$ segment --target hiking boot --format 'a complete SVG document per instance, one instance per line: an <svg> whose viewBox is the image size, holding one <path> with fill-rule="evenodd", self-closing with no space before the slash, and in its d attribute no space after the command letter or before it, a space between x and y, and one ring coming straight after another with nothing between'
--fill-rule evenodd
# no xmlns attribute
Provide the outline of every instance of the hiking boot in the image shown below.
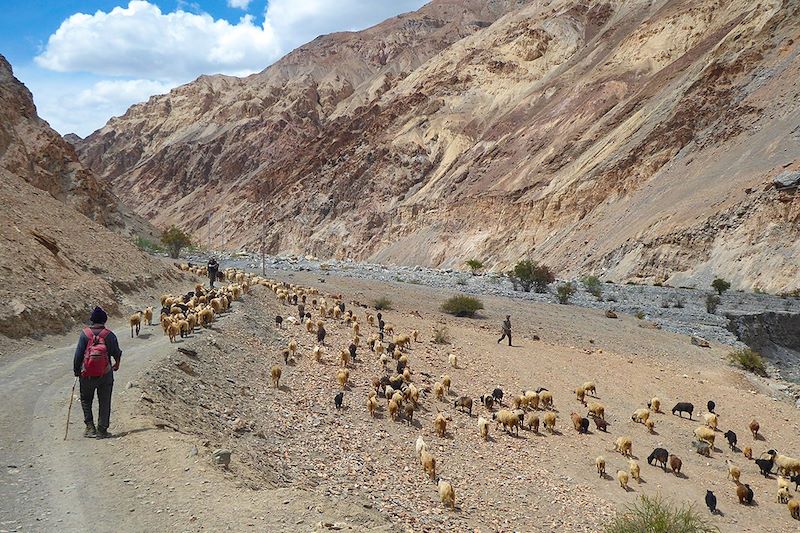
<svg viewBox="0 0 800 533"><path fill-rule="evenodd" d="M97 435L97 431L95 425L92 423L88 424L86 424L86 427L83 435L87 438L95 438Z"/></svg>
<svg viewBox="0 0 800 533"><path fill-rule="evenodd" d="M104 428L98 428L96 438L98 439L102 439L111 438L113 435L110 433Z"/></svg>

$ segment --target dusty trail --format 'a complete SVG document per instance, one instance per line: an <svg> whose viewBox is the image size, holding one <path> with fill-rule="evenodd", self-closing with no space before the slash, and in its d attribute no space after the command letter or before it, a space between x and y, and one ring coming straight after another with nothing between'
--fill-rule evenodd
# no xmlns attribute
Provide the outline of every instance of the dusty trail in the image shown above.
<svg viewBox="0 0 800 533"><path fill-rule="evenodd" d="M0 362L0 387L4 392L4 408L0 414L0 445L4 458L3 482L0 486L0 498L3 502L0 527L5 530L37 530L55 528L70 530L84 529L89 526L98 531L117 529L131 507L126 502L136 501L133 486L117 483L109 473L109 464L119 450L125 446L126 436L135 432L148 430L153 427L131 425L122 419L121 406L132 392L125 389L126 383L167 352L170 343L155 327L146 329L135 342L126 337L127 325L109 324L120 338L124 351L121 369L116 375L112 407L112 430L117 438L104 441L82 438L83 420L77 388L73 405L68 439L63 441L68 399L73 380L71 373L71 360L79 332L61 338L61 344L42 352L6 358ZM148 528L163 525L163 521L137 515L136 524Z"/></svg>

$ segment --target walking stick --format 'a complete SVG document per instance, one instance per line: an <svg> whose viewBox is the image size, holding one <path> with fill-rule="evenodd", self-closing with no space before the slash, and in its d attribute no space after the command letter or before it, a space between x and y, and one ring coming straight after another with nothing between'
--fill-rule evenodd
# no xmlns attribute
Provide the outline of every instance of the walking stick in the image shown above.
<svg viewBox="0 0 800 533"><path fill-rule="evenodd" d="M65 431L64 440L66 440L68 432L70 415L71 413L71 409L74 397L75 388L78 381L78 377L75 378L71 392L70 397L68 411L66 426Z"/></svg>

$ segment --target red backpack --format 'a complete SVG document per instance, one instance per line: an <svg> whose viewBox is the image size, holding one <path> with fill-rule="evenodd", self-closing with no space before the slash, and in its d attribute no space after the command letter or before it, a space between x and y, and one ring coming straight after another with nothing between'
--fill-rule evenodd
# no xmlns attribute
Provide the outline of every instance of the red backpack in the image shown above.
<svg viewBox="0 0 800 533"><path fill-rule="evenodd" d="M111 331L103 327L103 330L96 336L91 329L86 327L83 331L87 338L87 346L84 355L83 364L81 374L82 377L100 377L106 374L109 369L110 364L110 360L107 347L104 340Z"/></svg>

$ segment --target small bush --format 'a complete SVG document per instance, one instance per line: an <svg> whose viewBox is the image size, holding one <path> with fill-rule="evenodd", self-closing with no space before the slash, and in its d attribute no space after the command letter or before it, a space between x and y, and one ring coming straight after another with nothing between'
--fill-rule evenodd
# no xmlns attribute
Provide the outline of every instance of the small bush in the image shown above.
<svg viewBox="0 0 800 533"><path fill-rule="evenodd" d="M373 307L377 310L381 311L382 310L392 310L392 301L388 298L384 296L377 299L373 302Z"/></svg>
<svg viewBox="0 0 800 533"><path fill-rule="evenodd" d="M712 294L708 294L706 300L706 309L709 314L715 314L719 305L721 300L720 300L719 296Z"/></svg>
<svg viewBox="0 0 800 533"><path fill-rule="evenodd" d="M661 299L660 306L663 308L669 308L670 306L670 300L666 297L662 297Z"/></svg>
<svg viewBox="0 0 800 533"><path fill-rule="evenodd" d="M763 358L759 353L749 349L742 349L729 353L729 360L736 365L743 369L764 377L768 376Z"/></svg>
<svg viewBox="0 0 800 533"><path fill-rule="evenodd" d="M470 269L473 275L477 274L477 272L483 269L484 265L480 260L476 259L471 259L465 262L465 263Z"/></svg>
<svg viewBox="0 0 800 533"><path fill-rule="evenodd" d="M654 497L640 496L635 503L628 506L603 528L605 533L706 533L719 532L718 528L710 523L691 505L678 507L666 502L659 496Z"/></svg>
<svg viewBox="0 0 800 533"><path fill-rule="evenodd" d="M441 305L441 310L446 313L461 317L473 317L478 310L484 309L482 302L476 298L464 295L458 295L450 298Z"/></svg>
<svg viewBox="0 0 800 533"><path fill-rule="evenodd" d="M660 281L655 281L653 285L657 287L662 287L663 285L664 284Z"/></svg>
<svg viewBox="0 0 800 533"><path fill-rule="evenodd" d="M645 312L640 310L635 315L637 319L642 320L646 317L646 313Z"/></svg>
<svg viewBox="0 0 800 533"><path fill-rule="evenodd" d="M173 225L171 227L163 232L161 237L161 241L166 247L171 258L178 258L182 249L191 245L191 240L188 234Z"/></svg>
<svg viewBox="0 0 800 533"><path fill-rule="evenodd" d="M558 286L556 291L557 299L560 304L565 304L569 303L570 298L575 294L576 290L575 285L571 282L567 282Z"/></svg>
<svg viewBox="0 0 800 533"><path fill-rule="evenodd" d="M585 276L581 281L587 291L594 296L599 300L602 298L603 289L602 284L598 277L594 276Z"/></svg>
<svg viewBox="0 0 800 533"><path fill-rule="evenodd" d="M456 284L462 286L466 286L467 284L467 280L464 278L462 277L456 280Z"/></svg>
<svg viewBox="0 0 800 533"><path fill-rule="evenodd" d="M145 238L140 236L135 239L134 242L135 246L144 251L150 253L156 253L165 251L164 247L158 243Z"/></svg>
<svg viewBox="0 0 800 533"><path fill-rule="evenodd" d="M684 308L685 306L685 298L677 294L674 298L674 307L679 308Z"/></svg>
<svg viewBox="0 0 800 533"><path fill-rule="evenodd" d="M760 286L759 285L755 285L753 288L753 292L756 294L766 294L766 291Z"/></svg>
<svg viewBox="0 0 800 533"><path fill-rule="evenodd" d="M609 302L616 302L618 301L617 297L613 294L609 294L611 295L607 295L605 299Z"/></svg>
<svg viewBox="0 0 800 533"><path fill-rule="evenodd" d="M545 265L540 265L531 260L524 260L517 263L513 270L509 271L508 275L516 291L519 286L526 292L530 292L532 288L539 293L543 293L547 291L547 284L555 282L555 277L551 270Z"/></svg>
<svg viewBox="0 0 800 533"><path fill-rule="evenodd" d="M717 278L712 282L711 287L717 291L720 296L731 287L731 283L721 278Z"/></svg>
<svg viewBox="0 0 800 533"><path fill-rule="evenodd" d="M435 344L450 344L450 337L448 328L444 326L439 326L433 328L433 340Z"/></svg>

